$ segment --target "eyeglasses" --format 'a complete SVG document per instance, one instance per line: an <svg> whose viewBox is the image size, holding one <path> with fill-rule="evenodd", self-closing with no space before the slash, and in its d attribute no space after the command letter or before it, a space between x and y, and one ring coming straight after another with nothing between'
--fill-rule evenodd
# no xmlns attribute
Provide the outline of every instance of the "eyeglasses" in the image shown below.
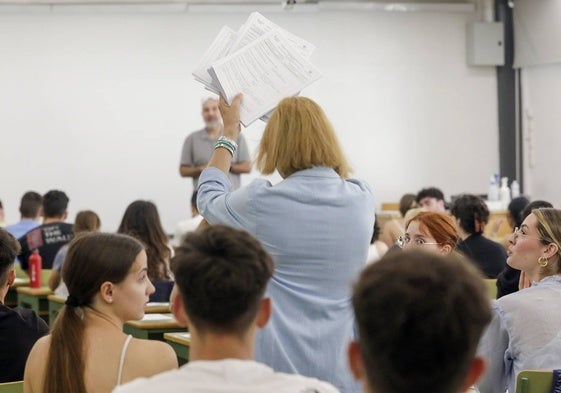
<svg viewBox="0 0 561 393"><path fill-rule="evenodd" d="M417 247L421 247L427 245L439 245L443 243L427 242L422 238L418 238L414 240L413 240L408 236L400 236L397 240L397 244L400 248L404 248L404 247L412 242L414 242L412 244Z"/></svg>
<svg viewBox="0 0 561 393"><path fill-rule="evenodd" d="M516 239L517 241L518 237L529 238L534 239L539 241L543 241L543 239L536 237L530 236L524 233L522 228L516 227L515 227L512 235L515 241Z"/></svg>

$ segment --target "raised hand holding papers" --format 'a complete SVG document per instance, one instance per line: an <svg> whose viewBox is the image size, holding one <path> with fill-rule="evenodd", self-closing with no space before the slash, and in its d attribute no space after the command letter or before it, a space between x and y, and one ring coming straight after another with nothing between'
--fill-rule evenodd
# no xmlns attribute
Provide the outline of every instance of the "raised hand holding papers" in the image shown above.
<svg viewBox="0 0 561 393"><path fill-rule="evenodd" d="M208 49L193 76L210 90L222 95L229 104L237 93L242 92L244 96L240 113L241 122L245 127L257 119L266 115L273 110L281 99L298 94L305 87L321 77L320 73L308 59L314 49L313 45L287 32L257 13L252 13L238 33L234 34L230 28L224 27Z"/></svg>

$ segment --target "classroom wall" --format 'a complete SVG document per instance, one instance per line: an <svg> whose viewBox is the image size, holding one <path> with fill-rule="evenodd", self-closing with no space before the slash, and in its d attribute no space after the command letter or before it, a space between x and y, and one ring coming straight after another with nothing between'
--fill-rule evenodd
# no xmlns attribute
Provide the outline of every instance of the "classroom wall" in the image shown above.
<svg viewBox="0 0 561 393"><path fill-rule="evenodd" d="M152 199L159 207L166 231L172 232L176 222L187 217L191 182L178 176L179 155L184 138L189 132L201 128L200 99L207 94L190 74L209 43L224 23L238 29L248 13L203 14L126 12L126 8L117 13L86 11L49 13L33 12L0 13L0 133L0 197L4 203L8 222L16 221L19 198L27 190L63 189L69 194L71 219L79 209L91 208L101 215L104 230L115 231L126 205L137 198ZM357 176L370 182L378 203L398 200L401 195L429 185L439 185L447 195L467 191L485 194L489 175L498 169L498 141L496 79L494 67L467 67L465 60L465 23L475 18L471 12L430 12L326 11L300 14L274 13L267 17L318 46L312 58L324 77L301 93L321 104L333 123ZM265 124L259 122L244 131L253 151L257 145ZM255 172L243 178L244 184L259 175Z"/></svg>

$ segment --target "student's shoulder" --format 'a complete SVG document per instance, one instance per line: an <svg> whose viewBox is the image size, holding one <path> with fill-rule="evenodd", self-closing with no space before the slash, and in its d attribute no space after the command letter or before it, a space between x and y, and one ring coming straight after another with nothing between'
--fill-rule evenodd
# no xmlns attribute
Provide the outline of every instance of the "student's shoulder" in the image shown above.
<svg viewBox="0 0 561 393"><path fill-rule="evenodd" d="M131 359L140 365L155 367L154 373L160 372L176 368L178 367L177 357L172 347L168 344L164 342L156 340L148 340L133 338L130 343L129 349L131 352ZM151 362L146 362L146 359L151 359Z"/></svg>
<svg viewBox="0 0 561 393"><path fill-rule="evenodd" d="M336 387L327 382L319 380L315 378L307 377L299 375L279 373L275 373L276 379L282 380L284 388L283 391L287 392L292 391L316 393L338 393L339 391Z"/></svg>

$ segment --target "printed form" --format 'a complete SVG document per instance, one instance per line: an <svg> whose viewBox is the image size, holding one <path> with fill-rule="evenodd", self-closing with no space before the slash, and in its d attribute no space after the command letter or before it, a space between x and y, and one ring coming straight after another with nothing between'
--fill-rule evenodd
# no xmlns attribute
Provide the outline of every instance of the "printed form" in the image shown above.
<svg viewBox="0 0 561 393"><path fill-rule="evenodd" d="M226 101L230 103L237 93L243 93L243 99L240 112L240 119L243 125L247 126L273 109L281 99L295 95L305 87L321 77L319 70L297 52L292 45L280 31L273 31L231 55L214 63L209 72L218 83Z"/></svg>

